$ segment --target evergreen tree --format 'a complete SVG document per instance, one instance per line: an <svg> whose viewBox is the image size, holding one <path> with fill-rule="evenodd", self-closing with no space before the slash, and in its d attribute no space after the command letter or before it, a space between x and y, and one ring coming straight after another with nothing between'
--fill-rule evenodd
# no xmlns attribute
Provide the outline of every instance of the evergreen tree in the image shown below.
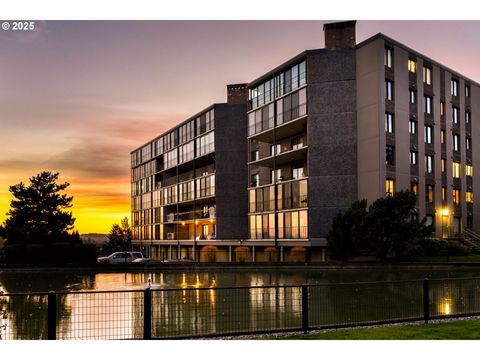
<svg viewBox="0 0 480 360"><path fill-rule="evenodd" d="M131 242L132 238L131 230L127 216L126 218L122 219L120 224L114 224L108 236L109 240L109 245L115 248L122 248L125 250L126 248L131 246Z"/></svg>
<svg viewBox="0 0 480 360"><path fill-rule="evenodd" d="M33 243L44 244L50 244L54 242L69 240L70 236L67 232L73 229L75 219L72 214L68 209L72 207L72 203L73 197L65 194L61 194L70 184L66 182L61 184L57 183L59 173L42 172L37 175L30 178L30 185L28 186L21 182L8 188L14 198L11 202L8 217L2 226L1 232L7 239L9 244L29 244Z"/></svg>

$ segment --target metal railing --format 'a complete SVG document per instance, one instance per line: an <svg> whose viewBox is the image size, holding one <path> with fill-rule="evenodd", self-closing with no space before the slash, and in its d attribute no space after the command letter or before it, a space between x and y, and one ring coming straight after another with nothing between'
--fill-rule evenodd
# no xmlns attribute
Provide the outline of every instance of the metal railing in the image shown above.
<svg viewBox="0 0 480 360"><path fill-rule="evenodd" d="M459 278L455 279L437 279L304 285L294 286L252 286L238 287L153 289L137 290L1 294L0 299L0 339L161 339L186 338L296 331L307 332L314 329L333 328L422 320L426 323L435 318L468 316L480 314L480 278Z"/></svg>

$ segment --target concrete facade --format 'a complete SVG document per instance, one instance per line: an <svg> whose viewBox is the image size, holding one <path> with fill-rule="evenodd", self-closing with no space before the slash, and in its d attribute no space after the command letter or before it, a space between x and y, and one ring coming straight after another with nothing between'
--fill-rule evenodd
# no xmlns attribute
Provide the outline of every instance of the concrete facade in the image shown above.
<svg viewBox="0 0 480 360"><path fill-rule="evenodd" d="M459 235L466 227L480 233L480 183L477 176L466 173L466 165L471 166L475 174L480 168L480 128L477 123L480 112L480 85L475 82L382 34L378 34L357 45L355 39L355 20L324 25L326 49L306 50L247 84L228 85L227 104L215 104L176 127L174 131L206 111L215 110L214 151L192 160L193 168L198 166L201 173L188 176L189 164L177 166L176 171L156 169L154 182L162 178L162 187L182 186L183 182L206 176L215 175L215 193L199 201L200 205L215 209L215 216L188 219L194 230L186 233L181 215L189 203L151 205L144 210L143 203L154 190L144 184L151 172L134 181L137 190L132 195L132 216L136 216L134 226L140 229L133 243L143 246L146 242L151 248L151 256L160 259L185 257L202 261L240 262L325 261L326 239L333 217L359 199L367 199L369 203L387 195L387 184L393 185L393 190L416 190L418 201L413 217L431 221L437 237ZM138 169L162 154L144 158L146 144L132 153L132 174L139 174ZM164 230L160 239L154 229L163 222L177 237L170 239ZM174 227L164 212L178 212ZM152 226L156 238L149 238L141 228ZM453 176L453 162L461 163L459 177ZM457 81L457 95L451 95L451 80ZM202 225L212 235L197 237ZM453 107L458 108L458 122L452 123ZM155 205L162 211L162 221L157 223ZM458 150L454 150L454 135L458 136ZM432 75L424 82L424 72ZM460 202L453 202L458 193ZM386 118L392 118L387 127ZM431 161L431 172L427 165Z"/></svg>

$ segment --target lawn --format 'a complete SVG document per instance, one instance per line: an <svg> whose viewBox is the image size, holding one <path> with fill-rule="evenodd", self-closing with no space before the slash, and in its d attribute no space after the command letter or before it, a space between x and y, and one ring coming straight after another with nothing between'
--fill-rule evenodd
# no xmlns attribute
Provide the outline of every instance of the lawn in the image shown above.
<svg viewBox="0 0 480 360"><path fill-rule="evenodd" d="M361 328L344 330L340 329L321 333L311 334L301 334L297 335L281 336L274 339L282 340L286 339L327 340L480 340L480 320L460 320L442 323L405 325L386 326L374 328Z"/></svg>

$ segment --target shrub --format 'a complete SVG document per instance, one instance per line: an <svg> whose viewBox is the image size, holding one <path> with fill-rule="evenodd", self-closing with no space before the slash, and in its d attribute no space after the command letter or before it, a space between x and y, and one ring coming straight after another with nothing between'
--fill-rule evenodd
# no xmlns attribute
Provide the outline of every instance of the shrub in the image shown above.
<svg viewBox="0 0 480 360"><path fill-rule="evenodd" d="M71 261L71 247L72 247L69 243L63 242L59 242L51 244L49 254L50 263L57 264L63 264L67 263Z"/></svg>
<svg viewBox="0 0 480 360"><path fill-rule="evenodd" d="M447 245L446 251L446 255L451 256L459 256L470 255L471 253L471 248L460 243L458 241L450 240Z"/></svg>
<svg viewBox="0 0 480 360"><path fill-rule="evenodd" d="M19 244L12 244L10 245L5 245L4 250L5 262L11 264L24 262L25 261L24 256L24 246L23 246Z"/></svg>
<svg viewBox="0 0 480 360"><path fill-rule="evenodd" d="M26 247L26 262L30 264L43 264L47 263L49 259L47 255L47 248L45 245L39 244L27 244ZM22 262L25 262L24 258Z"/></svg>
<svg viewBox="0 0 480 360"><path fill-rule="evenodd" d="M420 241L420 245L423 250L423 255L426 256L438 256L445 255L448 246L448 242L446 240L442 239L429 238L425 238Z"/></svg>

